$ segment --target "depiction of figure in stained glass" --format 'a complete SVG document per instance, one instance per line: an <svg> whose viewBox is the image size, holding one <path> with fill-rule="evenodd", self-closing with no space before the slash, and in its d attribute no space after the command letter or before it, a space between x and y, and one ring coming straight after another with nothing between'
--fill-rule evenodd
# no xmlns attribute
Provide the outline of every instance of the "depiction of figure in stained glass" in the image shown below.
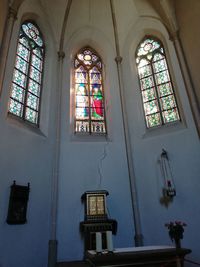
<svg viewBox="0 0 200 267"><path fill-rule="evenodd" d="M88 102L87 98L88 98L86 95L86 89L85 85L81 84L79 85L78 86L76 96L76 103L77 107L76 112L76 117L79 118L84 118L88 116Z"/></svg>
<svg viewBox="0 0 200 267"><path fill-rule="evenodd" d="M92 116L95 118L102 118L103 114L103 104L102 100L103 102L103 97L100 89L98 85L94 85L92 89L92 100L91 98L92 104Z"/></svg>
<svg viewBox="0 0 200 267"><path fill-rule="evenodd" d="M146 122L148 128L162 125L167 123L176 121L180 120L175 95L173 91L173 86L171 81L163 46L161 42L158 39L151 36L147 36L139 45L136 54L136 63L138 68L138 72L142 97L145 116Z"/></svg>
<svg viewBox="0 0 200 267"><path fill-rule="evenodd" d="M87 47L80 50L76 55L74 61L75 70L74 74L75 88L76 97L75 116L75 132L83 133L96 134L106 134L106 129L104 113L104 97L103 93L102 72L102 63L100 58L94 50L88 47Z"/></svg>

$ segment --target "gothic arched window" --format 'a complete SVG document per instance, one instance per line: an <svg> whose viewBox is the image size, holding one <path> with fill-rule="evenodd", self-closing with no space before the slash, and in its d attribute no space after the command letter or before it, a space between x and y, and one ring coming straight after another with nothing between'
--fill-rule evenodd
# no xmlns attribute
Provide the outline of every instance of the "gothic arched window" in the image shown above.
<svg viewBox="0 0 200 267"><path fill-rule="evenodd" d="M93 49L87 47L80 50L76 55L74 61L75 73L74 71L75 85L75 132L78 133L101 134L105 134L106 132L105 114L104 99L103 85L102 74L102 62L99 56Z"/></svg>
<svg viewBox="0 0 200 267"><path fill-rule="evenodd" d="M165 53L164 48L160 40L154 37L150 36L146 36L143 40L139 45L136 52L136 63L137 65L139 78L142 97L145 117L147 128L149 128L162 125L180 120L178 109L174 93L172 81L171 80Z"/></svg>
<svg viewBox="0 0 200 267"><path fill-rule="evenodd" d="M9 112L19 117L25 121L27 121L37 125L39 125L39 117L41 94L42 78L44 58L44 44L42 36L40 31L38 27L35 23L29 21L25 21L21 26L18 41L14 71L13 76L9 106Z"/></svg>

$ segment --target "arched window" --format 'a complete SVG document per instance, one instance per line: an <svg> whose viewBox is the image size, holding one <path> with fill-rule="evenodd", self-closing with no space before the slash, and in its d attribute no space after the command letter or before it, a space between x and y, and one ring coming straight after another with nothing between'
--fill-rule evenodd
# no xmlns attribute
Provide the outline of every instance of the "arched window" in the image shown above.
<svg viewBox="0 0 200 267"><path fill-rule="evenodd" d="M173 86L170 76L164 48L160 40L154 37L150 36L146 36L143 40L139 45L136 52L136 62L138 70L140 85L147 128L163 125L168 123L180 120L180 118L174 93Z"/></svg>
<svg viewBox="0 0 200 267"><path fill-rule="evenodd" d="M44 44L41 33L38 27L35 23L29 21L25 21L21 26L19 35L17 48L15 65L14 69L13 76L9 106L9 112L19 117L24 120L34 124L39 125L39 117L41 94L42 78L44 58Z"/></svg>
<svg viewBox="0 0 200 267"><path fill-rule="evenodd" d="M102 62L99 56L95 51L88 47L82 49L76 54L74 62L75 71L74 76L75 74L75 133L101 134L106 134L105 116L104 97L102 75Z"/></svg>

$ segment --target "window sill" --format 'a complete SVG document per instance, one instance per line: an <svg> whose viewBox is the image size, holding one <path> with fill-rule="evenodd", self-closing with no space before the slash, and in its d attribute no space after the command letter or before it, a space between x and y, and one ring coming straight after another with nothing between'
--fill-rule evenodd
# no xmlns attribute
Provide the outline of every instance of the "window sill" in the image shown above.
<svg viewBox="0 0 200 267"><path fill-rule="evenodd" d="M107 142L111 141L108 137L108 135L106 134L96 134L80 133L73 133L75 134L71 135L71 141L74 142Z"/></svg>
<svg viewBox="0 0 200 267"><path fill-rule="evenodd" d="M29 121L25 121L19 117L11 113L8 113L7 118L10 123L11 124L22 129L27 130L30 132L34 133L41 136L46 137L43 132L42 132L38 126L28 122Z"/></svg>
<svg viewBox="0 0 200 267"><path fill-rule="evenodd" d="M177 122L173 122L163 125L151 128L147 128L146 127L145 132L142 136L143 139L156 136L166 134L174 133L178 131L185 130L187 127L186 123L183 121L175 121Z"/></svg>

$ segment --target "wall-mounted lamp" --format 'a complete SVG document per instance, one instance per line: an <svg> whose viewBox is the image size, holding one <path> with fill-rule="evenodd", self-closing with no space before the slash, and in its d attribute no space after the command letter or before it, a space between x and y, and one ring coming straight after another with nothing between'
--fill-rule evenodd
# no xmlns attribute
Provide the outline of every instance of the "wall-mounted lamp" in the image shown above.
<svg viewBox="0 0 200 267"><path fill-rule="evenodd" d="M163 192L164 196L166 196L172 198L175 196L176 196L176 192L175 185L173 179L172 173L170 165L170 163L167 151L163 149L162 148L162 152L160 156L160 165L161 171L164 181L164 187Z"/></svg>

